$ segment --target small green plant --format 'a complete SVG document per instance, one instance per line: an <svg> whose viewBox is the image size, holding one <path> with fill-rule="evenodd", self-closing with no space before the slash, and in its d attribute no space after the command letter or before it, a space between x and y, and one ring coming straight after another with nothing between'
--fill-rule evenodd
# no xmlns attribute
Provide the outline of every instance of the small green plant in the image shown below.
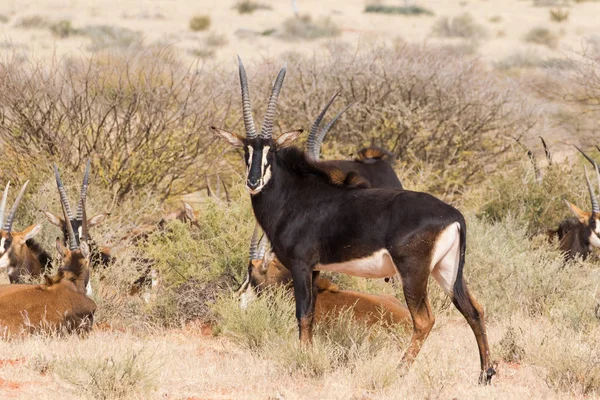
<svg viewBox="0 0 600 400"><path fill-rule="evenodd" d="M561 23L559 22L563 22L567 20L569 16L569 11L565 9L557 8L555 9L551 9L549 10L550 18L551 21Z"/></svg>
<svg viewBox="0 0 600 400"><path fill-rule="evenodd" d="M559 42L559 36L547 28L541 27L535 27L528 32L524 38L526 42L545 46L553 49L557 47Z"/></svg>
<svg viewBox="0 0 600 400"><path fill-rule="evenodd" d="M70 20L62 20L51 24L49 27L50 30L53 35L60 38L65 38L76 34L79 32L75 28L74 29Z"/></svg>
<svg viewBox="0 0 600 400"><path fill-rule="evenodd" d="M432 16L435 14L430 10L423 7L414 5L410 6L391 6L380 4L371 4L366 6L364 12L369 13L394 14L410 16L420 16L424 15L428 16Z"/></svg>
<svg viewBox="0 0 600 400"><path fill-rule="evenodd" d="M487 37L487 30L482 25L478 24L470 13L464 13L452 18L446 17L442 17L436 21L432 29L433 36L444 37L468 38L479 39Z"/></svg>
<svg viewBox="0 0 600 400"><path fill-rule="evenodd" d="M321 18L313 22L311 15L304 15L299 17L292 17L285 20L283 24L283 29L282 38L289 40L295 40L302 39L311 40L324 37L330 37L337 36L340 32L340 30L334 22L329 17Z"/></svg>
<svg viewBox="0 0 600 400"><path fill-rule="evenodd" d="M197 15L193 17L192 17L189 23L189 29L194 32L203 31L207 30L210 26L211 24L211 20L210 16L206 15Z"/></svg>
<svg viewBox="0 0 600 400"><path fill-rule="evenodd" d="M240 14L250 14L258 10L272 10L272 7L270 5L262 3L252 0L240 0L235 4L233 8L237 10Z"/></svg>

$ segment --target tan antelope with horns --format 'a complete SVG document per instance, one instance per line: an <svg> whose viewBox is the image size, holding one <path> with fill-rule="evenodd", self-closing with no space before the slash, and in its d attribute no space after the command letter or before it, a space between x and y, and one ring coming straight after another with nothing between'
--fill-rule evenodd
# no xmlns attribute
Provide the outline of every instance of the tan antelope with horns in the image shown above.
<svg viewBox="0 0 600 400"><path fill-rule="evenodd" d="M334 319L347 310L352 310L352 316L357 321L366 323L370 326L376 324L386 325L399 323L408 328L411 326L411 316L407 308L394 296L369 294L354 291L342 290L335 284L323 277L318 277L317 285L318 289L318 294L315 306L315 323L321 323L330 319ZM259 226L256 224L250 243L250 255L248 267L248 277L237 292L240 297L240 306L245 309L251 301L264 290L272 287L292 285L292 276L290 271L278 261L275 255L269 250L266 235L258 239Z"/></svg>
<svg viewBox="0 0 600 400"><path fill-rule="evenodd" d="M19 283L27 275L35 277L39 276L46 271L46 267L52 262L51 257L47 252L43 250L39 244L34 241L33 237L41 231L41 224L36 224L32 225L20 232L16 232L12 231L13 224L15 215L29 182L28 180L21 189L5 221L4 219L7 197L10 186L10 182L6 185L0 205L0 226L2 226L0 233L0 269L6 269L11 283Z"/></svg>
<svg viewBox="0 0 600 400"><path fill-rule="evenodd" d="M87 241L87 225L84 217L82 229L82 237L78 246L73 228L68 226L68 249L63 245L60 239L56 240L57 249L62 258L62 264L56 275L52 277L46 276L44 284L24 284L0 285L0 333L3 337L7 338L40 331L48 331L52 332L61 331L88 331L92 326L94 313L97 305L85 295L86 286L89 279L89 271L90 253ZM63 203L63 211L67 219L66 210ZM85 216L85 204L82 214Z"/></svg>

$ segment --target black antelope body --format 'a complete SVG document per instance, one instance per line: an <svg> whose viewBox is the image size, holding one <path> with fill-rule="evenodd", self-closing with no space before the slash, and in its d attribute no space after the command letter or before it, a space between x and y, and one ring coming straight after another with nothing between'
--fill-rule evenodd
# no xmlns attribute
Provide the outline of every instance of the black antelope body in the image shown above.
<svg viewBox="0 0 600 400"><path fill-rule="evenodd" d="M389 151L376 147L368 147L360 150L354 160L329 160L325 162L339 169L347 174L354 171L361 175L369 184L371 188L398 188L402 189L402 185L393 168L394 157ZM306 152L313 160L318 161L320 157L320 148L326 134L345 111L355 103L351 103L341 111L324 127L320 129L320 125L327 111L336 98L339 94L339 91L330 100L318 116L311 127L308 139Z"/></svg>
<svg viewBox="0 0 600 400"><path fill-rule="evenodd" d="M312 329L319 271L324 270L371 278L390 277L400 273L407 305L413 320L413 333L410 345L403 358L405 368L411 365L435 323L427 292L428 277L432 275L466 319L475 335L479 349L481 366L480 382L489 383L495 372L491 364L482 308L470 294L463 277L466 243L466 226L464 218L458 210L428 194L394 189L355 189L352 185L335 183L361 180L351 172L341 180L342 171L329 168L311 159L302 150L290 146L302 131L285 132L275 140L272 136L276 104L285 74L285 67L281 70L275 82L267 107L261 132L257 133L252 116L246 74L240 59L239 70L242 91L243 117L246 133L245 137L213 127L212 130L232 145L244 149L247 172L247 183L255 216L266 234L278 259L292 272L297 318L301 343L312 341Z"/></svg>
<svg viewBox="0 0 600 400"><path fill-rule="evenodd" d="M87 228L84 220L82 231L82 238L78 246L72 227L68 229L68 238L69 248L64 247L60 239L56 241L57 249L62 258L62 265L54 277L45 276L45 284L26 284L0 285L0 334L4 337L16 336L41 330L55 331L59 330L74 331L86 331L91 328L93 321L93 315L96 309L96 304L84 294L89 276L89 262L90 252L87 243Z"/></svg>
<svg viewBox="0 0 600 400"><path fill-rule="evenodd" d="M48 211L40 210L45 215L49 222L62 229L65 244L69 239L68 233L71 228L75 233L76 244L79 245L82 238L84 222L86 223L88 229L98 225L106 219L109 213L101 213L85 221L83 219L83 205L86 201L87 191L89 184L89 179L90 163L88 160L81 189L76 216L74 217L65 188L55 163L53 167L61 202L65 210L64 217L60 217ZM114 261L109 249L105 247L101 248L88 236L88 244L91 253L90 262L92 269L96 269L107 266ZM88 286L88 294L91 294L91 286Z"/></svg>
<svg viewBox="0 0 600 400"><path fill-rule="evenodd" d="M6 186L0 206L0 226L2 226L2 231L0 231L0 269L6 269L11 283L17 283L21 282L25 275L29 275L34 277L39 276L45 271L47 266L51 261L50 255L39 246L32 238L41 231L41 224L36 224L32 225L20 232L13 232L12 228L16 212L29 182L28 180L23 186L16 199L5 221L4 219L5 211L10 182Z"/></svg>
<svg viewBox="0 0 600 400"><path fill-rule="evenodd" d="M327 279L319 276L316 283L318 290L315 306L314 321L320 323L334 319L347 310L352 310L352 316L356 321L363 322L370 326L376 324L402 324L408 327L411 321L411 317L407 308L396 298L390 295L378 295L346 290L342 290L336 285ZM269 287L288 286L292 283L292 274L286 267L282 265L271 251L267 251L267 245L265 235L258 242L258 224L256 225L250 244L250 256L248 268L248 278L237 292L240 296L242 308L246 308L256 295Z"/></svg>

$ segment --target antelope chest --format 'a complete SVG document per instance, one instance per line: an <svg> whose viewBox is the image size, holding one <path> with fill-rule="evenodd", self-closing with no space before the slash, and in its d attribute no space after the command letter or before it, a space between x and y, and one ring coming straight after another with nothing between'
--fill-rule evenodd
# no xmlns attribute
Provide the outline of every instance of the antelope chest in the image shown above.
<svg viewBox="0 0 600 400"><path fill-rule="evenodd" d="M387 249L381 249L368 256L339 263L323 264L317 264L314 270L337 272L359 277L370 278L379 278L392 277L397 274L397 269Z"/></svg>

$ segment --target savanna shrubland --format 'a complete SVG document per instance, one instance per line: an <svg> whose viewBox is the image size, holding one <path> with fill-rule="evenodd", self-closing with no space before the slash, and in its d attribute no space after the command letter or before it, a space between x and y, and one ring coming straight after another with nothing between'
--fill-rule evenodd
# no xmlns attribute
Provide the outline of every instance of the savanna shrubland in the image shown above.
<svg viewBox="0 0 600 400"><path fill-rule="evenodd" d="M4 60L0 67L0 138L4 156L0 163L3 178L17 185L31 178L31 186L16 219L17 230L42 219L39 207L61 214L50 162L57 162L73 203L77 196L85 159L93 161L93 176L88 197L88 216L111 209L109 221L90 232L99 245L112 245L115 264L92 276L97 323L128 331L119 338L117 333L92 333L91 338L68 338L57 347L47 345L56 339L36 337L5 353L30 357L28 371L51 371L71 392L98 398L132 397L151 398L171 369L183 375L193 370L180 361L196 355L198 348L169 353L186 339L168 333L199 319L210 324L234 361L218 359L201 368L189 361L205 380L259 386L266 380L288 382L299 379L349 398L359 392L380 397L466 397L453 391L472 382L477 368L476 345L465 322L433 280L429 286L437 323L409 375L400 378L397 368L410 334L380 327L368 328L354 322L347 313L318 329L313 348L299 347L292 297L285 291L268 292L243 311L230 293L243 281L248 261L248 245L254 222L248 194L244 191L240 151L228 152L207 133L210 124L242 132L237 77L232 68L205 63L189 68L166 49L144 48L97 54L89 59L57 60L44 64L25 59ZM515 139L531 144L543 123L537 99L514 82L497 75L481 62L443 48L409 45L352 52L332 47L317 58L287 53L288 73L279 104L276 131L309 126L329 97L340 89L342 103L358 100L325 141L322 158L346 157L366 145L388 147L397 157L396 169L406 188L427 191L454 203L467 216L468 242L465 276L473 294L485 307L494 359L500 361L500 383L507 362L536 367L536 377L551 394L595 396L600 390L598 360L598 322L593 311L600 300L598 257L563 264L562 256L543 234L569 214L563 198L587 209L589 201L580 165L561 162L542 168L541 182L524 154L514 154ZM163 213L180 205L177 195L204 188L204 175L218 172L228 186L230 200L194 194L198 227L174 221L154 230L146 240L136 243L123 237L144 222L157 223ZM260 121L278 62L247 63L256 121ZM567 99L595 110L595 80L582 78L598 68L591 58L573 73ZM132 283L151 266L161 272L162 287L149 304L128 293ZM330 276L344 289L401 294L401 289L379 280ZM38 239L48 249L52 249L59 230L46 223ZM87 341L119 341L115 348L98 347L86 358ZM69 343L76 349L67 355L61 352ZM137 345L145 339L157 347Z"/></svg>

